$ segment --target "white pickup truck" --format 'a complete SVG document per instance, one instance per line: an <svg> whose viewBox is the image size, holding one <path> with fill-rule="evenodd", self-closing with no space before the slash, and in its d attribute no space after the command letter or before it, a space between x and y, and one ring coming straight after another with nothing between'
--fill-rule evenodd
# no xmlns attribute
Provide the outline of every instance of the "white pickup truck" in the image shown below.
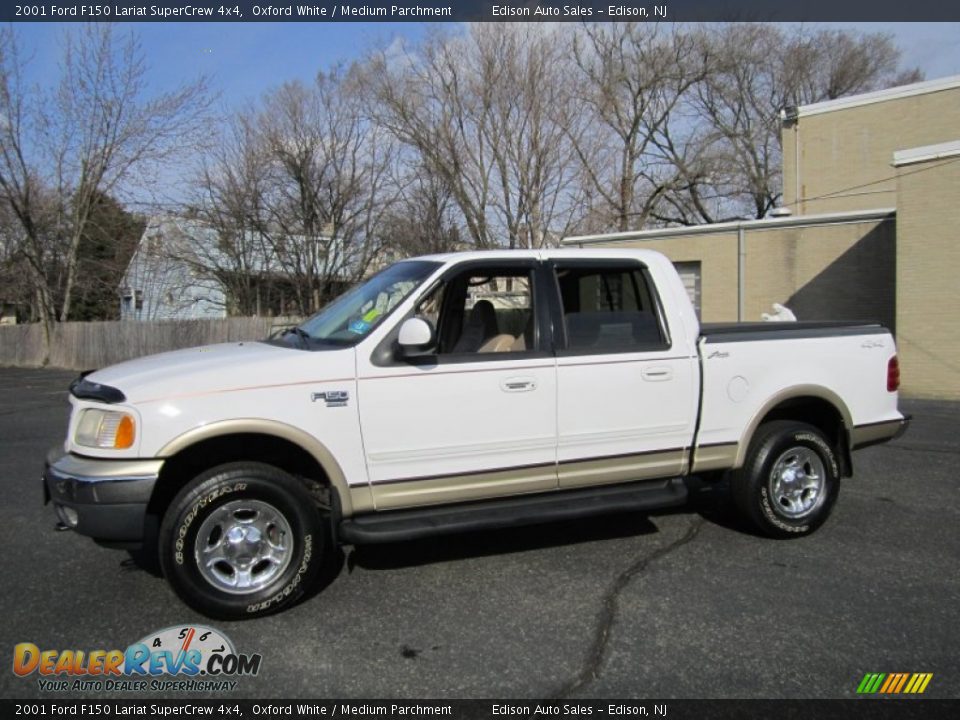
<svg viewBox="0 0 960 720"><path fill-rule="evenodd" d="M289 605L308 587L333 544L371 543L684 504L687 475L716 478L728 473L736 507L761 531L775 537L802 537L824 523L836 501L841 478L852 474L851 450L896 437L909 422L897 409L899 373L893 337L880 325L840 323L763 323L701 327L672 263L656 252L612 250L474 252L417 258L391 265L278 339L195 348L125 362L81 377L71 385L72 412L65 445L47 459L44 487L63 529L70 528L110 546L154 548L166 577L184 602L213 617L255 617Z"/></svg>

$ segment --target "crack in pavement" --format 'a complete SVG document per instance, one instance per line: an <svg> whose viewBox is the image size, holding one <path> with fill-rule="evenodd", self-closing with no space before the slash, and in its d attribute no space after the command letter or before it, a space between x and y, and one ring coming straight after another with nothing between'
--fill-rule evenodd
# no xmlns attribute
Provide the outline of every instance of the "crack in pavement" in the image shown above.
<svg viewBox="0 0 960 720"><path fill-rule="evenodd" d="M905 450L910 452L937 453L955 455L960 454L960 450L952 448L946 448L934 446L926 446L903 444L895 445L879 445L874 449L889 450L896 450L894 451Z"/></svg>
<svg viewBox="0 0 960 720"><path fill-rule="evenodd" d="M583 666L579 673L549 697L560 699L568 697L596 680L605 657L613 623L616 618L620 594L635 577L647 569L650 564L694 540L705 521L703 517L696 517L683 536L666 546L638 559L618 575L604 597L594 632L594 639Z"/></svg>

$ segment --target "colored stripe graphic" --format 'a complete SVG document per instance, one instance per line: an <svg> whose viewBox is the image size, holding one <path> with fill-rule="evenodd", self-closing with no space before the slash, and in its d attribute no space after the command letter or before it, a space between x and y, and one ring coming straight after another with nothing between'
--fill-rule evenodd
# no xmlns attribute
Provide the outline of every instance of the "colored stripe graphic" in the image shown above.
<svg viewBox="0 0 960 720"><path fill-rule="evenodd" d="M859 694L923 694L932 679L933 673L866 673L855 691Z"/></svg>
<svg viewBox="0 0 960 720"><path fill-rule="evenodd" d="M882 694L888 693L893 685L895 685L899 677L899 674L895 673L889 674L886 680L881 687L879 691Z"/></svg>
<svg viewBox="0 0 960 720"><path fill-rule="evenodd" d="M902 673L899 678L896 684L896 687L889 692L900 693L909 676L909 673Z"/></svg>
<svg viewBox="0 0 960 720"><path fill-rule="evenodd" d="M876 693L879 689L882 682L885 678L887 674L881 673L874 674L872 683L868 687L868 689L864 692L869 693Z"/></svg>

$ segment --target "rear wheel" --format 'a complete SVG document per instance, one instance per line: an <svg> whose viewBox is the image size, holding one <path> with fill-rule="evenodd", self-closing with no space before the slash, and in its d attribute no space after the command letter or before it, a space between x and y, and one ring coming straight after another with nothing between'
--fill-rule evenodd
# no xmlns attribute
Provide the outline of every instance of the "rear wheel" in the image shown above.
<svg viewBox="0 0 960 720"><path fill-rule="evenodd" d="M283 471L265 464L245 462L221 465L198 476L175 497L164 516L159 535L159 558L164 574L177 594L189 605L209 616L222 619L246 619L277 611L292 604L316 578L325 548L324 517L301 482Z"/></svg>
<svg viewBox="0 0 960 720"><path fill-rule="evenodd" d="M735 504L742 515L763 533L773 537L785 538L809 535L825 522L833 508L839 492L839 466L835 452L820 430L808 424L789 421L774 421L760 426L748 450L744 466L732 474L731 485Z"/></svg>

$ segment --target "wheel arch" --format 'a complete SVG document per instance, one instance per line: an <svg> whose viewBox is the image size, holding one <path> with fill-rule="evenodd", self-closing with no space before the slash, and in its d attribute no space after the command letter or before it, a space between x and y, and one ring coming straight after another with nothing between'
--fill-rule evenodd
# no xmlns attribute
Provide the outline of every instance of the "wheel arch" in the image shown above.
<svg viewBox="0 0 960 720"><path fill-rule="evenodd" d="M742 434L738 447L734 468L741 468L746 460L747 452L758 428L764 423L773 420L791 420L805 422L823 431L838 453L842 477L848 477L852 472L852 460L850 456L850 434L853 427L852 416L846 404L839 395L828 388L815 385L800 385L782 390L767 400L753 416Z"/></svg>
<svg viewBox="0 0 960 720"><path fill-rule="evenodd" d="M207 468L214 464L238 460L263 461L258 452L267 449L273 451L274 464L283 469L328 485L335 494L330 500L336 503L339 516L348 517L353 514L353 504L349 487L341 467L329 449L315 437L298 428L281 422L259 419L231 419L191 429L173 439L161 448L156 457L164 458L164 465L150 504L155 511L169 501L189 478L183 479L184 471L194 469L199 462Z"/></svg>

